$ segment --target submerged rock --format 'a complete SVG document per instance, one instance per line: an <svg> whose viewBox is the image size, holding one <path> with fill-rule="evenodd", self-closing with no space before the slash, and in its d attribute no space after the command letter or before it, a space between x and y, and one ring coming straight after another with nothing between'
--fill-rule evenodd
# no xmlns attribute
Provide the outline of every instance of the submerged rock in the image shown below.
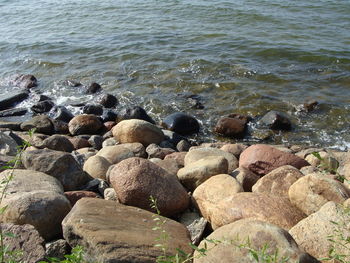
<svg viewBox="0 0 350 263"><path fill-rule="evenodd" d="M198 133L200 128L199 122L192 116L189 115L181 112L177 112L170 115L169 115L163 120L162 125L164 128L175 132L181 135L189 135L194 133Z"/></svg>
<svg viewBox="0 0 350 263"><path fill-rule="evenodd" d="M117 121L120 122L124 120L135 119L143 120L149 122L153 124L155 124L155 121L148 115L144 109L138 106L133 107L124 109L122 109L118 114Z"/></svg>
<svg viewBox="0 0 350 263"><path fill-rule="evenodd" d="M103 89L102 88L98 83L93 83L87 88L86 93L89 94L93 94L98 92Z"/></svg>
<svg viewBox="0 0 350 263"><path fill-rule="evenodd" d="M53 108L55 104L52 101L48 100L43 100L45 101L41 101L31 107L31 110L36 113L44 113L48 112Z"/></svg>
<svg viewBox="0 0 350 263"><path fill-rule="evenodd" d="M249 119L245 116L237 114L232 114L227 117L224 117L220 118L216 125L214 129L214 131L218 133L228 137L239 138L243 138L245 134L247 126L248 120Z"/></svg>
<svg viewBox="0 0 350 263"><path fill-rule="evenodd" d="M119 103L117 98L113 95L109 94L104 94L98 101L98 103L105 107L106 108L113 108Z"/></svg>
<svg viewBox="0 0 350 263"><path fill-rule="evenodd" d="M25 74L17 76L14 82L15 85L22 88L29 89L37 86L37 80L35 76L30 74Z"/></svg>
<svg viewBox="0 0 350 263"><path fill-rule="evenodd" d="M287 115L284 113L276 111L270 111L262 117L259 122L260 123L265 126L273 130L291 130L292 126L291 122Z"/></svg>

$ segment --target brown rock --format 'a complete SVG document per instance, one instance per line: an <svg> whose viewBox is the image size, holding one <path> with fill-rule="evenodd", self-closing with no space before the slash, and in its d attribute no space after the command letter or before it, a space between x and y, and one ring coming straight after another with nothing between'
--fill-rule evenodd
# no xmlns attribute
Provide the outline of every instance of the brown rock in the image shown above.
<svg viewBox="0 0 350 263"><path fill-rule="evenodd" d="M95 178L99 178L105 180L106 180L106 174L108 169L112 164L102 156L95 155L91 157L87 159L88 160L84 163L83 170L88 173L91 177Z"/></svg>
<svg viewBox="0 0 350 263"><path fill-rule="evenodd" d="M261 221L248 219L244 219L224 226L217 229L199 244L199 249L206 249L206 256L201 256L196 250L194 256L194 263L206 263L210 262L231 263L241 263L270 262L267 258L272 258L273 262L280 262L319 263L316 259L307 254L302 250L288 233L288 232L278 226ZM256 256L260 259L256 260L252 255L252 251L257 251ZM207 240L216 240L217 245ZM264 246L268 247L262 253Z"/></svg>
<svg viewBox="0 0 350 263"><path fill-rule="evenodd" d="M71 152L74 150L74 146L66 136L58 135L53 135L43 141L43 147L54 150L58 151Z"/></svg>
<svg viewBox="0 0 350 263"><path fill-rule="evenodd" d="M79 245L85 248L86 257L95 262L134 263L151 263L155 262L157 257L163 255L162 250L154 246L159 238L160 232L152 230L156 225L154 219L154 214L138 208L122 205L115 202L101 199L89 198L83 198L77 202L62 224L65 238L72 247ZM176 254L176 249L180 249L187 253L191 253L191 248L187 245L190 241L188 232L184 226L170 219L165 219L162 217L157 217L166 222L161 226L170 237L164 241L167 248L167 253L172 254Z"/></svg>
<svg viewBox="0 0 350 263"><path fill-rule="evenodd" d="M243 138L246 130L247 122L248 122L246 117L245 119L244 116L238 115L234 116L236 117L221 117L218 121L214 129L215 132L223 135L228 137L239 138ZM242 118L239 117L244 117Z"/></svg>
<svg viewBox="0 0 350 263"><path fill-rule="evenodd" d="M96 134L101 129L103 125L99 118L97 116L90 114L84 114L76 116L68 123L69 131L72 135L89 134Z"/></svg>
<svg viewBox="0 0 350 263"><path fill-rule="evenodd" d="M306 214L309 215L319 210L323 205L329 201L333 201L337 203L343 203L346 199L350 198L350 190L345 187L342 183L326 176L319 174L309 174L297 180L289 189L289 197L291 202L302 211Z"/></svg>
<svg viewBox="0 0 350 263"><path fill-rule="evenodd" d="M172 159L176 161L179 165L183 167L184 165L184 160L187 153L188 152L176 152L171 154L170 154L166 156L165 156L164 160Z"/></svg>
<svg viewBox="0 0 350 263"><path fill-rule="evenodd" d="M84 148L91 147L91 146L87 139L76 137L69 137L69 139L73 146L75 150L76 150Z"/></svg>
<svg viewBox="0 0 350 263"><path fill-rule="evenodd" d="M54 132L54 128L53 124L51 120L48 116L44 115L34 116L31 120L21 123L21 129L25 131L28 131L32 129L36 129L34 130L39 133L49 134L49 135L53 133Z"/></svg>
<svg viewBox="0 0 350 263"><path fill-rule="evenodd" d="M240 154L247 148L249 147L243 144L238 144L238 143L236 144L226 144L220 148L222 150L232 154L237 158L239 158Z"/></svg>
<svg viewBox="0 0 350 263"><path fill-rule="evenodd" d="M256 184L252 188L252 192L266 194L270 194L287 198L289 198L288 191L291 185L304 175L300 171L294 167L289 165L285 165L287 166L282 166L278 168L267 174L258 180Z"/></svg>
<svg viewBox="0 0 350 263"><path fill-rule="evenodd" d="M199 209L202 214L211 224L214 229L241 219L250 218L259 220L273 224L285 229L289 229L306 216L303 213L293 206L288 199L269 195L245 192L235 194L232 196L224 199L216 204L204 203L197 202Z"/></svg>
<svg viewBox="0 0 350 263"><path fill-rule="evenodd" d="M248 169L253 172L260 175L264 175L270 172L275 169L284 165L290 165L295 167L299 169L310 164L305 161L305 160L293 154L280 151L272 147L267 145L258 144L249 147L241 154L239 162L239 166Z"/></svg>
<svg viewBox="0 0 350 263"><path fill-rule="evenodd" d="M122 145L116 145L112 146L107 146L102 148L96 155L104 158L109 162L112 164L116 164L125 159L132 157L134 157L134 152L131 150L127 148Z"/></svg>
<svg viewBox="0 0 350 263"><path fill-rule="evenodd" d="M124 160L113 166L112 170L109 173L110 178L109 179L117 195L120 202L124 204L139 207L151 211L149 198L151 196L157 200L158 207L162 214L168 216L173 215L185 210L189 204L189 197L186 191L175 176L170 174L157 165L147 160L135 157Z"/></svg>
<svg viewBox="0 0 350 263"><path fill-rule="evenodd" d="M231 173L232 176L236 178L236 179L242 186L245 192L251 192L252 190L253 185L260 179L260 176L259 176L247 169L241 167L239 168L238 168Z"/></svg>
<svg viewBox="0 0 350 263"><path fill-rule="evenodd" d="M64 193L67 198L70 202L72 207L74 206L77 201L81 199L86 197L87 198L101 198L101 196L94 192L90 191L69 191Z"/></svg>
<svg viewBox="0 0 350 263"><path fill-rule="evenodd" d="M341 255L345 255L341 261L331 260L325 260L321 262L350 262L349 251L350 247L349 243L342 239L341 236L346 238L350 236L350 214L340 205L330 201L323 205L321 209L302 220L292 228L291 228L289 232L293 237L302 249L317 258L325 258L329 257L330 249L334 249L335 254ZM335 242L330 241L330 239L334 240Z"/></svg>

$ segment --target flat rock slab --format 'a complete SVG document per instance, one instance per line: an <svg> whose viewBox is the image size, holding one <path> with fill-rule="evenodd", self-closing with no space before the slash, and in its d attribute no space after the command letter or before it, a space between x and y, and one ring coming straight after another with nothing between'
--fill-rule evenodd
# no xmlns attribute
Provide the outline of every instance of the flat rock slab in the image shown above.
<svg viewBox="0 0 350 263"><path fill-rule="evenodd" d="M24 91L20 92L7 94L4 96L2 95L0 99L0 110L3 110L11 108L11 107L20 102L26 99L29 95L30 94L26 91Z"/></svg>
<svg viewBox="0 0 350 263"><path fill-rule="evenodd" d="M138 208L122 205L113 201L91 198L84 198L79 200L64 220L62 224L63 227L64 237L72 247L79 245L83 246L86 253L86 258L89 262L112 263L151 263L155 262L157 257L163 254L161 249L153 246L160 242L155 240L160 237L160 232L152 230L155 226L154 216L159 217L150 212ZM185 226L170 219L166 219L166 223L162 227L170 237L164 242L168 249L168 253L175 254L176 247L188 253L192 252L189 246L190 240L189 234Z"/></svg>

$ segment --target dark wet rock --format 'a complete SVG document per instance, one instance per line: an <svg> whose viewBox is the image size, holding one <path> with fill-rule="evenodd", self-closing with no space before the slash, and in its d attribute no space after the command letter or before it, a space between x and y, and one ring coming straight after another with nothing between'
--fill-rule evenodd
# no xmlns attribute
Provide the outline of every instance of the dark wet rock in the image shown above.
<svg viewBox="0 0 350 263"><path fill-rule="evenodd" d="M17 225L10 223L2 224L0 226L4 235L4 244L9 251L21 251L16 258L16 262L35 263L45 259L45 250L44 246L45 244L44 240L40 235L38 231L32 225L28 224L21 225ZM14 236L9 236L5 233L10 233Z"/></svg>
<svg viewBox="0 0 350 263"><path fill-rule="evenodd" d="M227 117L224 117L220 118L216 125L214 129L214 131L218 133L228 137L239 138L243 138L245 134L247 126L248 121L248 117L246 116L241 115L237 114L232 114Z"/></svg>
<svg viewBox="0 0 350 263"><path fill-rule="evenodd" d="M164 129L162 129L163 132L165 136L166 140L167 140L173 144L176 145L182 140L186 140L187 141L186 137L183 136L172 131Z"/></svg>
<svg viewBox="0 0 350 263"><path fill-rule="evenodd" d="M88 94L93 94L98 92L103 89L102 88L98 83L92 83L88 88L86 92Z"/></svg>
<svg viewBox="0 0 350 263"><path fill-rule="evenodd" d="M91 146L96 149L99 150L102 148L103 138L102 136L98 135L94 135L90 137L88 141Z"/></svg>
<svg viewBox="0 0 350 263"><path fill-rule="evenodd" d="M176 145L176 149L180 152L185 152L190 150L188 149L190 149L192 145L186 140L182 140Z"/></svg>
<svg viewBox="0 0 350 263"><path fill-rule="evenodd" d="M54 132L57 134L69 134L68 124L67 123L60 120L52 120L52 122L54 126Z"/></svg>
<svg viewBox="0 0 350 263"><path fill-rule="evenodd" d="M163 140L163 141L159 143L159 146L162 148L169 148L175 150L176 150L176 149L175 145L168 140Z"/></svg>
<svg viewBox="0 0 350 263"><path fill-rule="evenodd" d="M65 152L57 151L46 149L39 149L41 150L27 151L22 154L22 162L26 169L43 172L56 178L61 182L66 192L77 189L86 183L90 178L82 169L71 154Z"/></svg>
<svg viewBox="0 0 350 263"><path fill-rule="evenodd" d="M28 98L29 94L29 92L25 91L19 91L21 92L12 93L1 95L0 102L0 110L5 110L10 108L14 106L19 103Z"/></svg>
<svg viewBox="0 0 350 263"><path fill-rule="evenodd" d="M313 111L317 106L319 103L315 100L307 100L309 101L305 101L303 104L303 109L307 112Z"/></svg>
<svg viewBox="0 0 350 263"><path fill-rule="evenodd" d="M115 122L117 120L118 114L116 111L109 109L108 109L104 111L101 117L103 121L103 122L107 122L111 121Z"/></svg>
<svg viewBox="0 0 350 263"><path fill-rule="evenodd" d="M32 118L31 120L23 122L21 125L21 129L25 131L28 131L32 129L35 129L35 132L51 135L49 134L53 134L54 130L54 128L53 124L51 120L48 116L44 115L40 115Z"/></svg>
<svg viewBox="0 0 350 263"><path fill-rule="evenodd" d="M138 106L134 106L134 107L122 109L118 114L118 122L125 120L132 119L138 119L150 122L150 123L155 124L154 120L150 117L144 109Z"/></svg>
<svg viewBox="0 0 350 263"><path fill-rule="evenodd" d="M259 123L273 130L291 130L292 126L291 122L288 116L284 113L276 111L270 111L262 117Z"/></svg>
<svg viewBox="0 0 350 263"><path fill-rule="evenodd" d="M15 85L22 88L29 89L37 86L37 78L36 80L35 76L28 74L24 74L26 75L19 75L15 80Z"/></svg>
<svg viewBox="0 0 350 263"><path fill-rule="evenodd" d="M103 196L106 189L110 187L108 183L104 180L99 178L94 178L94 179L89 181L87 184L80 188L84 191L89 191L97 193L102 195Z"/></svg>
<svg viewBox="0 0 350 263"><path fill-rule="evenodd" d="M80 82L72 80L69 80L65 81L65 84L71 87L81 87L82 85Z"/></svg>
<svg viewBox="0 0 350 263"><path fill-rule="evenodd" d="M71 152L74 150L74 147L70 140L65 136L59 135L55 134L57 135L53 135L43 141L43 147L54 150L58 151Z"/></svg>
<svg viewBox="0 0 350 263"><path fill-rule="evenodd" d="M36 113L43 113L48 112L52 109L55 104L52 101L48 100L43 100L45 101L41 101L31 107L31 110Z"/></svg>
<svg viewBox="0 0 350 263"><path fill-rule="evenodd" d="M53 241L45 244L46 252L46 256L49 257L54 258L52 257L57 258L61 260L64 259L64 255L66 255L70 253L71 249L69 245L66 240L62 239L58 239L58 240Z"/></svg>
<svg viewBox="0 0 350 263"><path fill-rule="evenodd" d="M0 117L5 117L20 116L25 115L27 113L27 109L25 108L15 108L13 109L9 109L1 111L0 112Z"/></svg>
<svg viewBox="0 0 350 263"><path fill-rule="evenodd" d="M49 100L53 100L51 98L45 95L40 95L39 98L38 102L39 101L40 102Z"/></svg>
<svg viewBox="0 0 350 263"><path fill-rule="evenodd" d="M103 126L103 125L99 118L94 115L90 114L84 114L76 116L68 123L69 131L72 135L89 134L96 134Z"/></svg>
<svg viewBox="0 0 350 263"><path fill-rule="evenodd" d="M118 103L118 99L113 95L109 94L105 94L98 100L99 101L97 102L106 108L111 108L115 107Z"/></svg>
<svg viewBox="0 0 350 263"><path fill-rule="evenodd" d="M9 129L15 131L21 131L20 124L21 126L21 122L12 122L4 121L0 121L0 129Z"/></svg>
<svg viewBox="0 0 350 263"><path fill-rule="evenodd" d="M53 119L58 120L64 121L64 122L68 123L74 116L66 107L62 106L56 106L52 108L48 115Z"/></svg>
<svg viewBox="0 0 350 263"><path fill-rule="evenodd" d="M85 105L82 110L84 114L88 114L101 115L103 114L103 107L99 105L95 105L89 104L90 105Z"/></svg>
<svg viewBox="0 0 350 263"><path fill-rule="evenodd" d="M199 132L200 126L198 122L194 117L184 113L180 112L177 112L170 115L169 115L163 120L162 125L164 128L175 132L182 135L187 135Z"/></svg>

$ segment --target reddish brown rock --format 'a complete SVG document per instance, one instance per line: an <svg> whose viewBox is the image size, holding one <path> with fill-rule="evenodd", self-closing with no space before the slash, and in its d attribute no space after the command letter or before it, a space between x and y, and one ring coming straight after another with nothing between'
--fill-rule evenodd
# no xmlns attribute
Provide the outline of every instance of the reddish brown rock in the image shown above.
<svg viewBox="0 0 350 263"><path fill-rule="evenodd" d="M231 117L224 117L220 118L216 125L214 129L214 131L218 133L228 137L239 138L243 138L246 130L246 128L248 121L247 117L241 115L235 114L233 114L229 116Z"/></svg>
<svg viewBox="0 0 350 263"><path fill-rule="evenodd" d="M94 192L88 191L69 191L64 193L67 198L70 202L72 206L73 207L77 201L85 197L94 198L101 198L101 196Z"/></svg>
<svg viewBox="0 0 350 263"><path fill-rule="evenodd" d="M151 196L157 200L157 204L159 209L163 215L168 216L174 215L187 209L189 205L189 197L185 189L180 183L175 175L170 174L159 166L147 160L141 158L133 157L122 161L119 163L113 166L109 172L109 179L117 195L120 202L127 205L133 206L152 211L150 207L150 198Z"/></svg>
<svg viewBox="0 0 350 263"><path fill-rule="evenodd" d="M73 146L75 150L77 150L82 148L91 147L90 143L86 139L77 137L69 137L69 139Z"/></svg>
<svg viewBox="0 0 350 263"><path fill-rule="evenodd" d="M108 122L104 122L103 124L107 131L113 130L112 129L116 124L116 122L112 121L106 121Z"/></svg>
<svg viewBox="0 0 350 263"><path fill-rule="evenodd" d="M239 166L248 169L253 172L260 175L264 175L283 165L290 165L295 167L299 169L305 166L309 166L309 163L303 159L293 154L284 152L270 146L261 144L257 144L249 147L241 154L239 162Z"/></svg>
<svg viewBox="0 0 350 263"><path fill-rule="evenodd" d="M239 168L238 168L231 173L232 176L236 178L236 179L242 186L245 192L252 192L252 188L255 183L260 179L260 176L259 176L247 169L241 167Z"/></svg>
<svg viewBox="0 0 350 263"><path fill-rule="evenodd" d="M103 125L99 118L97 116L90 114L84 114L76 116L68 123L69 131L72 135L87 134L95 134L101 129Z"/></svg>

